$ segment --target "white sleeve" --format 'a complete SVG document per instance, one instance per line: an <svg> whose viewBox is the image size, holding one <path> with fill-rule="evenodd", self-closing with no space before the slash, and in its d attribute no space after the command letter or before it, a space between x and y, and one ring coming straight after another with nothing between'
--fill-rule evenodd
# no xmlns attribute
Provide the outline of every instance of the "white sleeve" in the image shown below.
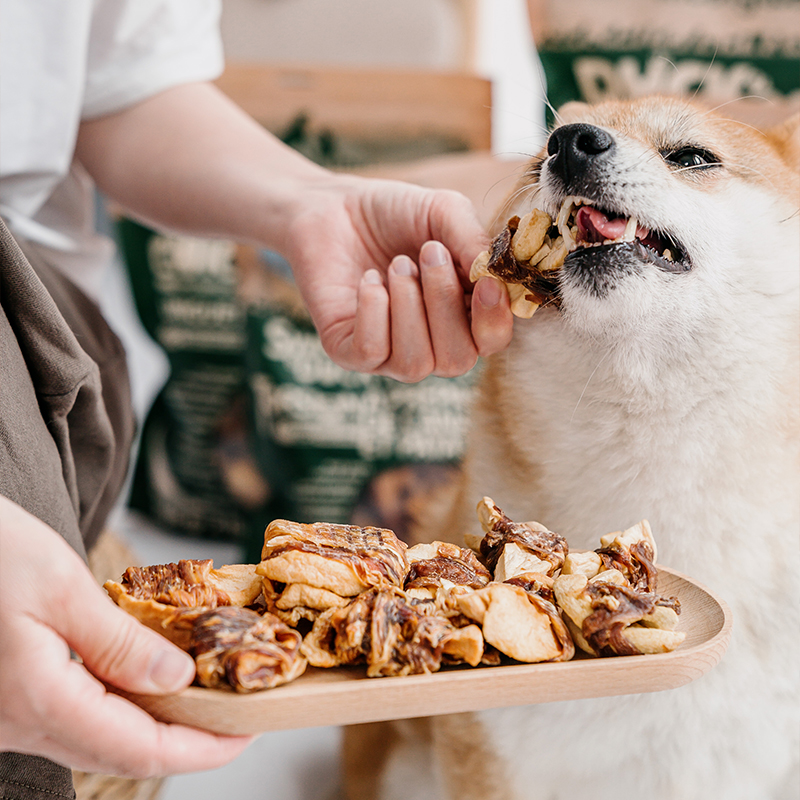
<svg viewBox="0 0 800 800"><path fill-rule="evenodd" d="M220 0L97 0L94 11L89 46L82 118L90 118L114 112L178 84L217 78L223 68L223 53L219 28Z"/></svg>

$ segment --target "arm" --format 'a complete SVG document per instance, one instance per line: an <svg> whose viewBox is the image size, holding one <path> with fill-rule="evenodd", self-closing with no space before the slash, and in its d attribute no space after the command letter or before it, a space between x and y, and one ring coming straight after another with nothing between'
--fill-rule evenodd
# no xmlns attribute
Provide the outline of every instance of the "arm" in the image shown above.
<svg viewBox="0 0 800 800"><path fill-rule="evenodd" d="M251 738L218 736L181 726L161 724L121 697L107 692L101 680L125 690L140 693L164 694L183 690L195 676L192 658L115 606L97 584L85 564L56 532L5 497L0 496L0 731L0 749L37 754L78 769L139 778L215 768L237 757ZM83 664L70 657L70 648L81 657Z"/></svg>
<svg viewBox="0 0 800 800"><path fill-rule="evenodd" d="M506 292L490 279L483 279L473 293L467 277L471 262L487 241L470 203L458 193L423 189L409 184L334 174L313 164L275 139L210 84L190 84L173 88L118 113L82 123L76 155L102 190L144 221L184 232L223 237L275 249L292 264L296 280L329 355L344 367L416 381L428 374L457 375L469 369L478 357L501 350L510 340L512 321Z"/></svg>

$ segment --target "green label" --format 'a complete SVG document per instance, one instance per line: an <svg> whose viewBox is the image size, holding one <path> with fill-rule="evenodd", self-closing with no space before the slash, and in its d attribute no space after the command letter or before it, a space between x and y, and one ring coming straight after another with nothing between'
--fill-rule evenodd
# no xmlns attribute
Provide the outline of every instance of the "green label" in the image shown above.
<svg viewBox="0 0 800 800"><path fill-rule="evenodd" d="M462 455L474 372L457 379L428 378L416 384L404 384L385 378L346 371L329 360L312 325L275 309L251 310L248 319L248 380L252 401L255 449L271 487L282 495L284 512L296 520L346 522L369 479L381 469L405 463L453 462Z"/></svg>

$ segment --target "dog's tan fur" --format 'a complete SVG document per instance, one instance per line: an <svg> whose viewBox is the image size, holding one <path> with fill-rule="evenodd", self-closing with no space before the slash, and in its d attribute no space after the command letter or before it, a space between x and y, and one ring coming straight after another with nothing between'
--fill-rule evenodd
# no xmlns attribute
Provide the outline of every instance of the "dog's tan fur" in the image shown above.
<svg viewBox="0 0 800 800"><path fill-rule="evenodd" d="M488 361L479 388L463 475L449 508L426 530L426 537L461 541L465 531L478 532L475 504L488 493L513 519L539 521L566 536L574 548L595 548L600 535L648 517L659 544L660 561L716 589L734 609L734 638L722 663L699 681L669 692L501 710L360 728L361 746L351 737L350 753L383 739L383 754L371 763L368 792L351 791L350 800L575 800L586 796L599 800L790 800L798 795L798 588L800 437L800 306L800 142L797 119L765 134L675 99L649 98L635 102L565 107L558 123L588 122L610 132L618 145L602 196L680 237L693 262L692 270L675 276L648 266L621 276L604 296L595 296L570 274L562 275L562 310L541 308L531 320L518 320L511 347ZM554 215L563 194L544 160L511 198L499 220L537 205ZM685 175L663 162L661 150L682 143L699 145L718 155L723 167Z"/></svg>

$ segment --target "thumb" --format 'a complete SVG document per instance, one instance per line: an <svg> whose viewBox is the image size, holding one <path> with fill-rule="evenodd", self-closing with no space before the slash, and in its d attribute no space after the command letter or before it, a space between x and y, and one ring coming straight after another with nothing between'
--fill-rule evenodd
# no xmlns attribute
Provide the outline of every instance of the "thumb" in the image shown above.
<svg viewBox="0 0 800 800"><path fill-rule="evenodd" d="M194 660L186 653L159 634L140 623L133 617L116 606L102 591L88 570L84 566L82 579L78 580L71 591L62 618L65 626L60 632L70 646L82 659L85 665L96 677L123 690L146 694L162 694L180 691L192 681L195 673Z"/></svg>

